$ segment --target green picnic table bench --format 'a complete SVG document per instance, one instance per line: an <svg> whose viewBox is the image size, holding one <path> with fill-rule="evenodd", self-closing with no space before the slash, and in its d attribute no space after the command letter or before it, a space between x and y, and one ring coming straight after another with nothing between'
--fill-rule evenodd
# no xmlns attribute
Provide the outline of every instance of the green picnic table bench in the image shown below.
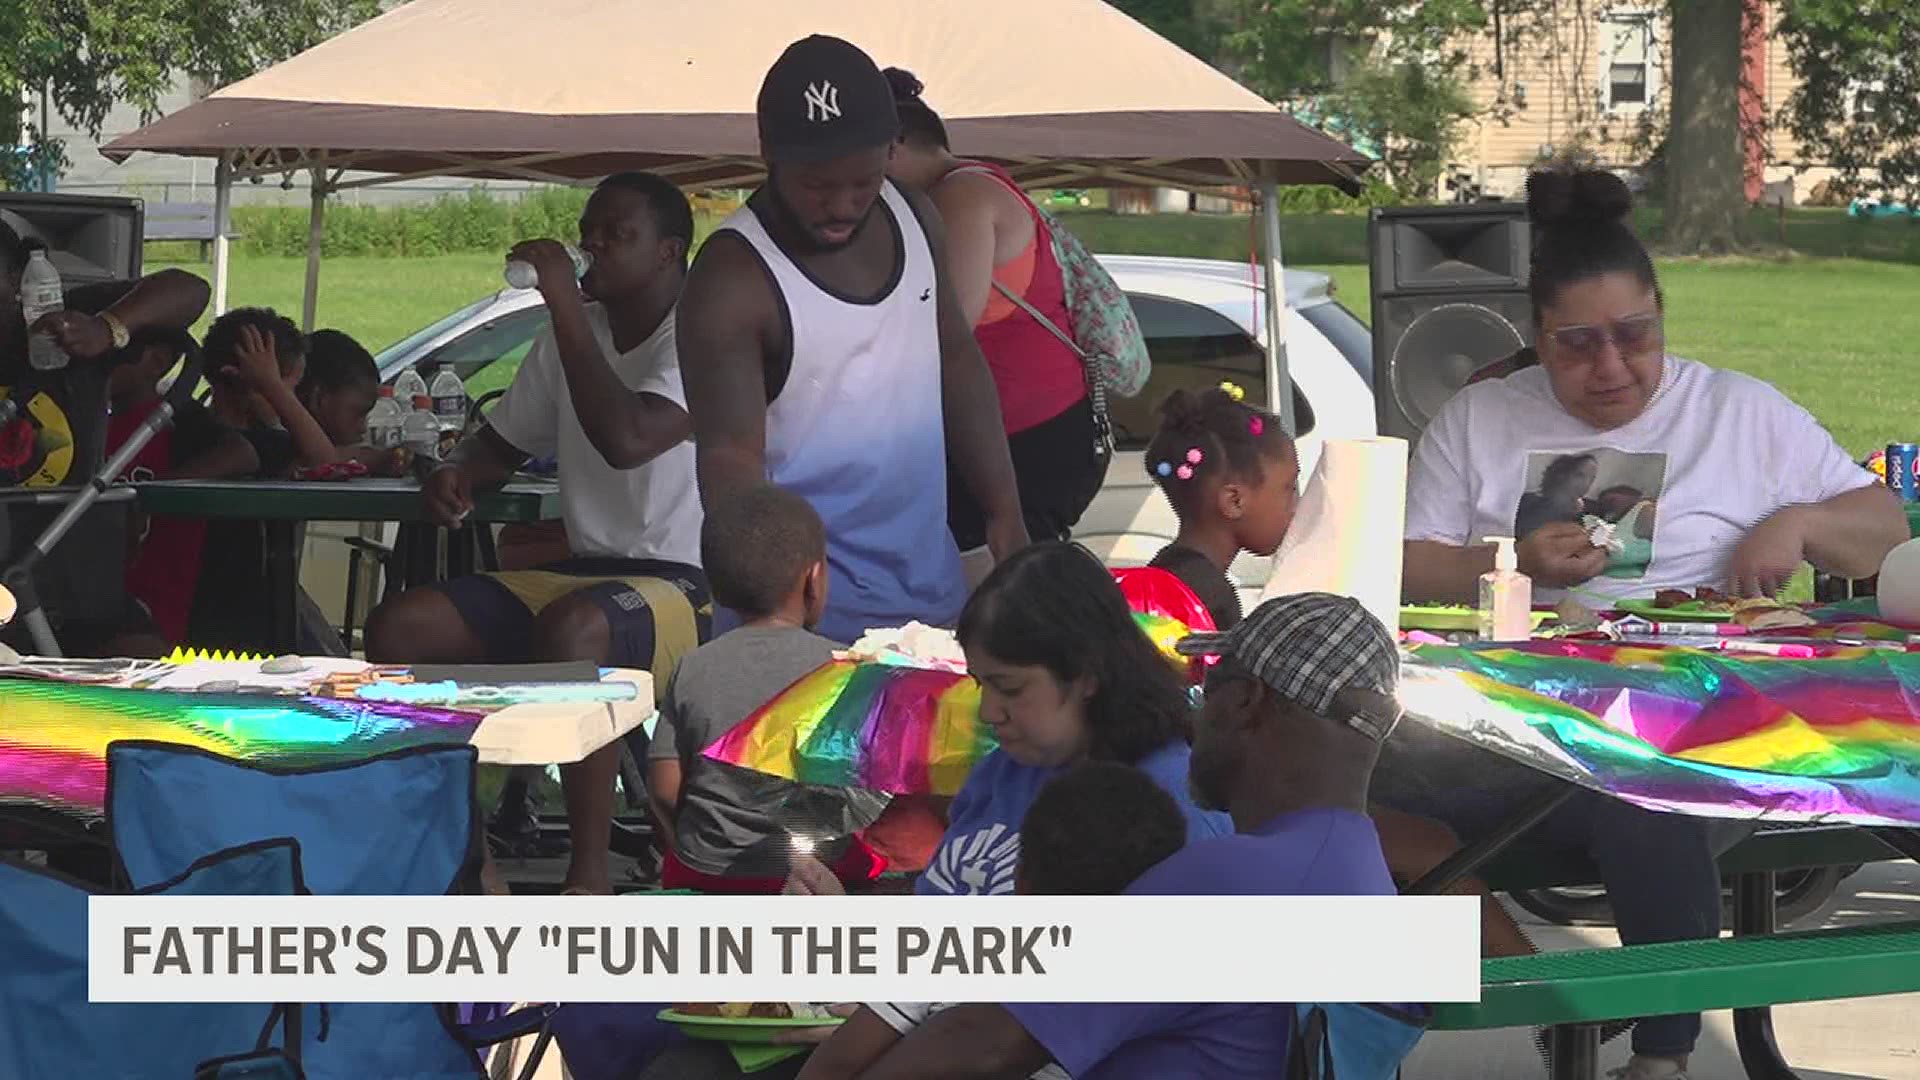
<svg viewBox="0 0 1920 1080"><path fill-rule="evenodd" d="M1755 1080L1796 1080L1774 1041L1770 1009L1772 1005L1920 991L1920 921L1776 935L1777 873L1899 859L1920 852L1920 832L1841 826L1779 827L1757 832L1722 855L1719 868L1735 882L1734 938L1558 952L1483 961L1482 1001L1435 1005L1432 1030L1477 1030L1519 1026L1547 1028L1553 1080L1591 1080L1598 1075L1599 1036L1602 1023L1641 1016L1733 1009L1736 1044L1748 1075ZM1553 860L1521 859L1504 852L1490 858L1479 874L1492 891L1509 892L1595 884L1599 876L1591 863L1572 854Z"/></svg>
<svg viewBox="0 0 1920 1080"><path fill-rule="evenodd" d="M1548 1026L1552 1074L1558 1080L1593 1077L1598 1073L1599 1025L1607 1020L1719 1009L1760 1009L1779 1004L1920 991L1920 921L1841 929L1563 952L1483 961L1482 1001L1434 1005L1431 1029L1453 1031L1525 1026ZM1774 1052L1770 1061L1764 1049L1740 1042L1741 1060L1755 1080L1786 1080L1794 1076Z"/></svg>

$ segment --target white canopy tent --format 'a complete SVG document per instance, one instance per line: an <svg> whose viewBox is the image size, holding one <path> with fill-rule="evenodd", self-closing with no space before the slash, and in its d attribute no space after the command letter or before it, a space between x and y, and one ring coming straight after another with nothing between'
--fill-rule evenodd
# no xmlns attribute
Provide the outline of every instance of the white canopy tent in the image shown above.
<svg viewBox="0 0 1920 1080"><path fill-rule="evenodd" d="M1028 0L842 0L832 5L776 0L417 0L111 143L102 152L118 161L140 151L216 158L215 310L225 309L231 187L236 180L308 172L313 193L303 324L314 323L325 200L334 192L419 177L461 176L579 183L625 169L649 169L692 189L749 186L761 178L753 106L762 75L787 45L811 33L830 33L857 43L882 65L910 68L927 84L926 101L943 115L958 153L1001 162L1029 185L1252 186L1261 192L1266 281L1282 281L1275 193L1279 184L1328 183L1352 189L1369 162L1352 149L1291 119L1267 102L1099 0L1056 0L1040 18ZM1268 289L1266 328L1282 378L1269 384L1268 403L1292 428L1291 393L1285 392L1284 289Z"/></svg>

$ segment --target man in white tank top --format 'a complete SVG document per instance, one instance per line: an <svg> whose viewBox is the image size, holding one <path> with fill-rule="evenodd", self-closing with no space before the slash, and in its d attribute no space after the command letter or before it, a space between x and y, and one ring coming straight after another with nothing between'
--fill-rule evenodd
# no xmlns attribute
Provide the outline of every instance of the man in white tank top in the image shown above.
<svg viewBox="0 0 1920 1080"><path fill-rule="evenodd" d="M868 629L918 621L951 626L967 595L957 550L946 525L948 460L986 513L988 547L1000 559L1028 542L993 382L942 268L944 231L930 202L891 183L885 175L899 127L890 86L869 56L845 41L815 35L791 46L769 71L759 94L758 121L769 180L701 249L680 304L679 334L702 500L707 504L768 481L807 497L826 523L830 577L829 608L819 633L849 643Z"/></svg>

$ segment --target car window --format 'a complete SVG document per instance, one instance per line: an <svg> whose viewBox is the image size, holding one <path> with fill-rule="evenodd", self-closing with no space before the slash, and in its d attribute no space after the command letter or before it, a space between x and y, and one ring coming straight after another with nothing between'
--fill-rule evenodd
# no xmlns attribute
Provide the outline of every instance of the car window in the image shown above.
<svg viewBox="0 0 1920 1080"><path fill-rule="evenodd" d="M1370 330L1355 314L1335 300L1299 308L1299 313L1330 342L1369 387L1373 385L1372 339Z"/></svg>
<svg viewBox="0 0 1920 1080"><path fill-rule="evenodd" d="M433 350L418 365L421 375L428 380L449 364L466 385L469 396L474 398L509 385L535 339L549 325L549 314L543 305L518 310L488 321Z"/></svg>
<svg viewBox="0 0 1920 1080"><path fill-rule="evenodd" d="M1158 428L1158 405L1175 389L1202 391L1230 381L1244 389L1248 401L1266 401L1266 356L1261 346L1229 318L1203 306L1144 293L1129 293L1130 300L1145 337L1153 370L1146 389L1131 399L1109 396L1109 411L1119 445L1125 449L1143 449ZM1314 417L1310 405L1295 383L1293 393L1297 433L1304 435L1313 429Z"/></svg>
<svg viewBox="0 0 1920 1080"><path fill-rule="evenodd" d="M446 316L384 348L375 355L376 364L379 370L384 372L400 358L413 352L442 333L464 322L476 312L493 303L495 298L489 295L455 311Z"/></svg>

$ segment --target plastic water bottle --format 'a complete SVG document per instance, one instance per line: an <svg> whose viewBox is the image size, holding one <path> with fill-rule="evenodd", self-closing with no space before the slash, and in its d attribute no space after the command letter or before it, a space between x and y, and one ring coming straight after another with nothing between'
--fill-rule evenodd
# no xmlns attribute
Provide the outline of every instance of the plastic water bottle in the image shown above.
<svg viewBox="0 0 1920 1080"><path fill-rule="evenodd" d="M395 396L395 388L390 385L381 387L379 397L368 415L366 423L369 446L378 449L392 449L402 445L402 424L404 412Z"/></svg>
<svg viewBox="0 0 1920 1080"><path fill-rule="evenodd" d="M410 367L401 373L393 383L395 396L403 411L410 406L415 397L429 395L429 391L426 381L416 370Z"/></svg>
<svg viewBox="0 0 1920 1080"><path fill-rule="evenodd" d="M29 328L46 315L64 310L64 293L60 276L43 249L34 249L22 274L20 292L23 316ZM65 367L70 359L51 336L43 333L30 334L29 355L31 367L41 370L57 370Z"/></svg>
<svg viewBox="0 0 1920 1080"><path fill-rule="evenodd" d="M512 287L518 289L531 289L538 285L538 273L532 264L521 260L508 260L505 270L505 281ZM566 245L565 248L574 265L576 279L583 277L590 268L592 260L589 254L572 245Z"/></svg>
<svg viewBox="0 0 1920 1080"><path fill-rule="evenodd" d="M432 381L430 392L433 411L442 431L459 431L465 428L469 405L469 398L463 383L449 364L441 368Z"/></svg>
<svg viewBox="0 0 1920 1080"><path fill-rule="evenodd" d="M437 456L439 436L439 425L431 409L431 399L425 394L413 396L411 409L403 417L401 427L402 443L417 456L432 457Z"/></svg>

